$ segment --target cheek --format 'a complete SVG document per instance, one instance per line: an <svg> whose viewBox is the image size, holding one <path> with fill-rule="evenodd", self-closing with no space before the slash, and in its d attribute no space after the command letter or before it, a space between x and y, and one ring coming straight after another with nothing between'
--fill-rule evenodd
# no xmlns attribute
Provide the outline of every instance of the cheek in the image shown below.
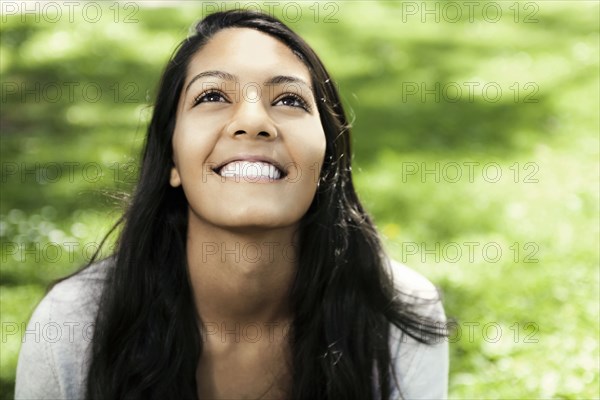
<svg viewBox="0 0 600 400"><path fill-rule="evenodd" d="M317 142L317 141L303 148L303 154L298 158L302 158L302 163L301 167L303 170L303 176L306 171L307 175L311 177L311 184L317 184L320 174L321 169L323 164L323 160L325 151L325 140Z"/></svg>
<svg viewBox="0 0 600 400"><path fill-rule="evenodd" d="M188 118L178 122L173 135L173 160L177 169L183 180L189 175L202 171L204 160L208 157L216 139L217 135L210 133L214 130L204 124L195 123L192 119Z"/></svg>
<svg viewBox="0 0 600 400"><path fill-rule="evenodd" d="M285 134L285 139L287 149L292 155L295 162L305 165L313 165L317 163L321 164L325 153L326 145L326 140L324 131L318 116L306 120L280 124L280 128Z"/></svg>
<svg viewBox="0 0 600 400"><path fill-rule="evenodd" d="M320 123L318 124L313 124L312 129L308 129L304 132L310 132L301 136L296 139L298 142L294 144L293 148L297 151L294 158L301 164L300 167L307 170L314 179L313 180L315 184L317 183L318 175L322 166L326 148L326 138Z"/></svg>

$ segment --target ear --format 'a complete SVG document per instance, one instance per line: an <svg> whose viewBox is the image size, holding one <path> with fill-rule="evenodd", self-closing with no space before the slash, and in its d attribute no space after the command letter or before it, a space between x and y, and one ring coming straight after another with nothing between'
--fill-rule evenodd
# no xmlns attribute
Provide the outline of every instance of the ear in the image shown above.
<svg viewBox="0 0 600 400"><path fill-rule="evenodd" d="M170 179L170 185L173 187L177 187L181 185L181 179L178 171L176 166L173 166L171 170Z"/></svg>

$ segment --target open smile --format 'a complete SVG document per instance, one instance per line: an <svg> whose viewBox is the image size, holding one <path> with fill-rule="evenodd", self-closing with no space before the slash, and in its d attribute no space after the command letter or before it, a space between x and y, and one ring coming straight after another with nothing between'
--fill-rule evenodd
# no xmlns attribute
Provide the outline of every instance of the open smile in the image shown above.
<svg viewBox="0 0 600 400"><path fill-rule="evenodd" d="M287 175L282 167L276 161L268 159L255 157L237 157L224 162L212 170L222 177L227 178L245 179L252 182L281 180Z"/></svg>

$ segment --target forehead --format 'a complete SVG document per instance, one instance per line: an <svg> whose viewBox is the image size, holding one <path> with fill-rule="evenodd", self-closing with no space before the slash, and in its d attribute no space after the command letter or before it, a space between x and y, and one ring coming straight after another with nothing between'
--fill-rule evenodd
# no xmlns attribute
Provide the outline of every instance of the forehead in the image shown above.
<svg viewBox="0 0 600 400"><path fill-rule="evenodd" d="M227 28L215 34L192 58L188 67L186 83L190 81L195 75L207 70L221 70L238 76L243 80L264 79L276 75L293 75L303 79L307 82L311 82L310 72L301 60L282 42L262 32L248 28Z"/></svg>

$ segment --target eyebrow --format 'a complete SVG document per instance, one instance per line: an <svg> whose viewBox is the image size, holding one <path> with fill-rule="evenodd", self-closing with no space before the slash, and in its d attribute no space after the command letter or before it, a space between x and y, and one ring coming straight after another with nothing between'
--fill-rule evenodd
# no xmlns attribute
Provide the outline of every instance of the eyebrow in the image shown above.
<svg viewBox="0 0 600 400"><path fill-rule="evenodd" d="M227 72L215 70L205 71L198 74L190 81L186 87L185 92L187 93L192 84L199 79L206 77L214 77L218 78L222 80L230 81L239 82L238 77L234 75ZM265 85L273 85L282 84L297 83L305 86L309 88L312 93L313 91L312 86L308 84L305 80L294 76L282 75L278 75L271 78L265 82Z"/></svg>
<svg viewBox="0 0 600 400"><path fill-rule="evenodd" d="M218 78L222 80L231 81L238 81L237 77L229 73L222 71L218 71L205 71L198 74L190 81L186 87L185 92L187 92L193 83L199 79L206 77L214 77Z"/></svg>
<svg viewBox="0 0 600 400"><path fill-rule="evenodd" d="M265 82L265 85L272 85L292 83L298 83L307 87L311 90L311 93L313 91L312 87L307 82L300 78L293 76L279 75L271 78Z"/></svg>

